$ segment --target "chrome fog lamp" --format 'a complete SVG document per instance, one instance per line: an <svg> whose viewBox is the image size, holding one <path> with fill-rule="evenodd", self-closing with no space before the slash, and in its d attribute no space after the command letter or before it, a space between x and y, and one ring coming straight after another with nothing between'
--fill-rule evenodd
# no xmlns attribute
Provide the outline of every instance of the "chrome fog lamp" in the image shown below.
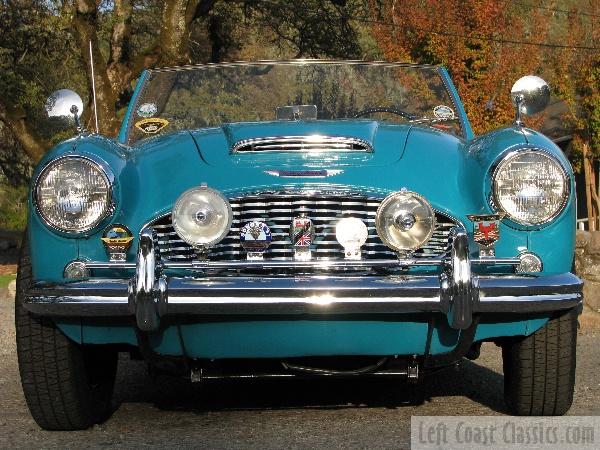
<svg viewBox="0 0 600 450"><path fill-rule="evenodd" d="M361 253L360 248L364 245L368 238L368 229L361 219L348 217L340 219L336 226L336 239L344 249L344 254L347 259L360 259Z"/></svg>
<svg viewBox="0 0 600 450"><path fill-rule="evenodd" d="M89 269L87 267L84 261L75 260L70 262L65 268L63 272L64 278L71 279L81 279L88 278L90 275Z"/></svg>
<svg viewBox="0 0 600 450"><path fill-rule="evenodd" d="M73 156L61 158L51 162L42 171L36 181L34 197L36 207L42 219L50 226L60 231L69 232L84 232L93 228L111 211L111 201L112 189L109 175L98 163L86 158Z"/></svg>
<svg viewBox="0 0 600 450"><path fill-rule="evenodd" d="M499 163L494 172L492 181L493 185L493 195L495 204L507 214L509 218L520 224L527 225L539 225L544 224L552 220L560 214L566 205L569 194L569 181L566 171L558 160L550 155L538 150L528 150L514 153L506 157Z"/></svg>
<svg viewBox="0 0 600 450"><path fill-rule="evenodd" d="M523 252L518 257L520 261L519 265L516 268L517 273L537 273L543 271L543 265L541 260L536 254L528 252Z"/></svg>
<svg viewBox="0 0 600 450"><path fill-rule="evenodd" d="M417 249L429 240L435 228L435 215L432 208L425 198L413 192L402 190L386 197L379 206L376 216L376 226L378 235L385 245L399 252L410 252Z"/></svg>
<svg viewBox="0 0 600 450"><path fill-rule="evenodd" d="M230 229L232 220L232 211L229 202L222 194L215 190L202 185L201 187L193 188L185 192L178 198L172 211L172 223L177 234L187 243L198 248L207 248L219 242L226 236Z"/></svg>

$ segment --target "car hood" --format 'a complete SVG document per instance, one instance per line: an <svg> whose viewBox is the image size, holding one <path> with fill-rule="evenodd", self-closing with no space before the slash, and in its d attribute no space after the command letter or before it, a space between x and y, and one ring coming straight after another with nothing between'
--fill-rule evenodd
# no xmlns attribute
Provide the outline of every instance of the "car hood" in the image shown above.
<svg viewBox="0 0 600 450"><path fill-rule="evenodd" d="M240 123L224 125L216 128L193 131L192 135L197 145L202 159L208 164L215 167L277 169L285 168L308 169L329 169L333 167L362 166L384 166L393 163L401 158L411 129L410 125L381 124L375 121L359 120L361 121L315 121ZM233 152L234 144L248 140L289 137L310 137L314 135L356 139L368 144L374 151L358 151L354 150L342 151L320 152L301 151Z"/></svg>
<svg viewBox="0 0 600 450"><path fill-rule="evenodd" d="M144 195L152 195L153 202L133 201L129 203L148 211L140 212L140 217L149 220L170 209L178 196L187 189L205 183L229 196L236 196L247 192L284 189L351 190L385 196L404 187L425 196L438 211L461 211L464 207L471 213L481 208L474 203L481 201L481 173L484 167L471 158L465 141L431 127L410 124L400 125L385 124L369 121L310 122L238 124L194 131L184 131L154 138L132 149L130 167L136 171L136 177L126 176L122 178L124 192L135 192L134 186L126 187L143 179ZM313 134L352 137L367 141L373 148L372 152L334 152L309 155L297 152L276 152L241 154L231 153L232 144L241 140L277 136L308 136Z"/></svg>

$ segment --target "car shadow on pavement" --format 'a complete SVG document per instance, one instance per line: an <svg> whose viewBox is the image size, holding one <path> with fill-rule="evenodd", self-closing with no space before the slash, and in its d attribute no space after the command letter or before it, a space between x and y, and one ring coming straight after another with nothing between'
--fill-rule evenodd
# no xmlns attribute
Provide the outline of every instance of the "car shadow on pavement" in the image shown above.
<svg viewBox="0 0 600 450"><path fill-rule="evenodd" d="M467 360L463 361L458 369L450 367L426 376L418 385L401 379L364 378L348 379L319 379L215 380L192 384L188 379L162 376L152 377L145 372L143 363L121 360L115 395L116 404L137 403L151 403L163 410L202 413L225 410L332 409L365 407L394 408L416 406L436 399L454 396L464 396L498 413L507 414L503 400L503 376L489 368Z"/></svg>

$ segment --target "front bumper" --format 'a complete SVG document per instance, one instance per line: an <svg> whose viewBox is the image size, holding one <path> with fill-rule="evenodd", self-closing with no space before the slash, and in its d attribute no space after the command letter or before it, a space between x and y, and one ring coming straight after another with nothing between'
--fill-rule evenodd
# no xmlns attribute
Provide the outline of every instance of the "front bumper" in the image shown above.
<svg viewBox="0 0 600 450"><path fill-rule="evenodd" d="M26 292L24 305L30 312L46 316L106 317L135 316L139 328L148 331L158 329L162 317L173 315L340 315L438 312L446 314L451 327L464 330L470 327L475 313L529 313L558 311L578 306L582 301L582 281L573 274L535 275L476 276L471 273L471 264L513 264L519 260L502 259L469 260L467 233L455 228L449 239L449 257L437 260L403 261L379 261L374 264L421 264L438 265L443 269L440 276L393 275L389 276L333 276L260 277L229 276L194 278L167 278L162 272L166 265L157 261L152 233L144 231L140 237L135 277L130 280L93 279L60 285L37 283ZM113 263L89 263L89 268L115 268ZM369 261L357 262L342 260L341 264L373 264ZM198 271L207 267L199 263Z"/></svg>

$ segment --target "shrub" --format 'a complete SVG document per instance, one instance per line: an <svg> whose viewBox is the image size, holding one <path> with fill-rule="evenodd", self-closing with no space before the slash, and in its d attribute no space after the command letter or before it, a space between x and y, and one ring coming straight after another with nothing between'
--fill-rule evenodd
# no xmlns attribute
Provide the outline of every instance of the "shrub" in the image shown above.
<svg viewBox="0 0 600 450"><path fill-rule="evenodd" d="M27 186L20 186L14 187L5 182L0 182L0 230L8 230L21 231L25 229L27 221Z"/></svg>

